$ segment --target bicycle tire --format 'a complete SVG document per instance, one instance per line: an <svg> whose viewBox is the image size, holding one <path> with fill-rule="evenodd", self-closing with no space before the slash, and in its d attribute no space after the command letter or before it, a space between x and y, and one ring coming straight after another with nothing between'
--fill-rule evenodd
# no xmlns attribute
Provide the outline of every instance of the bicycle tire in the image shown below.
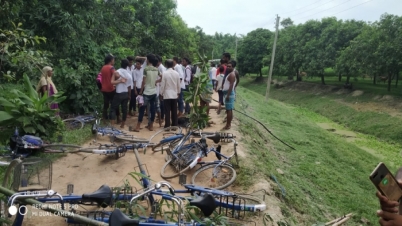
<svg viewBox="0 0 402 226"><path fill-rule="evenodd" d="M192 178L192 184L199 185L197 186L207 187L215 189L223 189L233 184L237 176L235 169L229 165L225 164L213 163L202 167L197 170L194 174ZM219 170L217 180L221 175L225 179L229 178L229 179L219 184L213 180L212 176L215 169ZM212 184L219 185L217 186L209 186ZM203 181L207 182L207 185L203 184ZM205 174L205 179L201 177ZM225 168L228 172L227 173L223 171L225 171ZM209 170L213 170L210 173Z"/></svg>
<svg viewBox="0 0 402 226"><path fill-rule="evenodd" d="M129 135L124 134L120 135L116 135L115 138L119 140L124 141L138 143L147 143L148 141L148 139L139 137L133 135Z"/></svg>
<svg viewBox="0 0 402 226"><path fill-rule="evenodd" d="M160 174L163 179L170 179L176 177L190 169L190 167L199 151L197 146L191 146L189 150L185 151L183 149L184 153L182 154L178 154L178 157L171 157L163 166ZM167 169L169 169L169 168L177 172L170 173L172 174L167 173Z"/></svg>
<svg viewBox="0 0 402 226"><path fill-rule="evenodd" d="M69 118L71 119L67 119L63 120L64 125L65 125L67 130L79 130L83 128L85 123L83 123L85 122L75 118Z"/></svg>
<svg viewBox="0 0 402 226"><path fill-rule="evenodd" d="M51 144L47 145L44 145L43 148L43 152L48 153L72 153L79 152L82 147L77 145L69 144Z"/></svg>
<svg viewBox="0 0 402 226"><path fill-rule="evenodd" d="M97 119L92 115L83 115L81 116L77 116L76 119L81 121L85 123L91 123L95 121Z"/></svg>

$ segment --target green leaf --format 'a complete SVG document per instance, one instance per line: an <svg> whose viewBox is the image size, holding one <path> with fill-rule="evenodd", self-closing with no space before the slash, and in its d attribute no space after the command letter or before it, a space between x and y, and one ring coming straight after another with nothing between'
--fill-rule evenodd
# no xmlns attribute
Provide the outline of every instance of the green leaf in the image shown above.
<svg viewBox="0 0 402 226"><path fill-rule="evenodd" d="M23 127L24 132L28 133L29 134L35 134L36 131L34 127L32 126L25 126L27 127Z"/></svg>
<svg viewBox="0 0 402 226"><path fill-rule="evenodd" d="M45 133L46 131L44 127L42 125L38 124L37 127L41 132Z"/></svg>
<svg viewBox="0 0 402 226"><path fill-rule="evenodd" d="M29 97L34 99L38 99L38 94L34 88L33 87L27 75L25 74L24 73L23 77L25 89L26 90Z"/></svg>
<svg viewBox="0 0 402 226"><path fill-rule="evenodd" d="M14 117L10 114L4 111L0 111L0 122L2 122L13 118Z"/></svg>
<svg viewBox="0 0 402 226"><path fill-rule="evenodd" d="M5 107L9 107L13 108L16 106L4 98L2 97L0 97L0 105L4 106Z"/></svg>

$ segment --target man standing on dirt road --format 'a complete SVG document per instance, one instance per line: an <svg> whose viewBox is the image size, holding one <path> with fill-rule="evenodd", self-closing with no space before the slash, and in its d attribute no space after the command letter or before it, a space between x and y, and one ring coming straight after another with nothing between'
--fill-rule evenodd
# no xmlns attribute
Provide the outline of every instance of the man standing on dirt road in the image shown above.
<svg viewBox="0 0 402 226"><path fill-rule="evenodd" d="M181 90L180 94L178 98L178 117L182 117L181 116L184 112L183 92L184 90L185 92L185 84L184 77L185 79L184 72L184 71L182 67L179 63L179 58L177 57L173 57L174 69L175 71L179 73L180 79L180 84Z"/></svg>
<svg viewBox="0 0 402 226"><path fill-rule="evenodd" d="M180 77L179 73L173 69L174 65L173 60L166 60L165 64L168 69L163 73L161 82L160 93L160 100L164 102L164 106L165 116L165 128L172 126L177 126L178 122L177 113L178 113L177 108L177 100L181 92Z"/></svg>
<svg viewBox="0 0 402 226"><path fill-rule="evenodd" d="M216 74L218 74L217 72L217 68L215 67L215 63L211 63L211 67L209 73L209 77L212 82L213 86L213 89L217 88L216 87L216 78L217 78Z"/></svg>
<svg viewBox="0 0 402 226"><path fill-rule="evenodd" d="M229 73L223 81L222 90L224 97L224 102L226 110L227 115L226 126L221 130L228 130L231 128L231 124L233 117L234 102L235 100L234 88L236 83L236 77L234 72L232 71L234 70L231 62L230 61L227 65L226 72Z"/></svg>
<svg viewBox="0 0 402 226"><path fill-rule="evenodd" d="M142 95L144 100L144 105L140 107L137 126L134 131L139 132L141 128L140 128L143 118L145 110L148 104L150 105L150 112L151 117L147 127L150 131L153 131L153 125L155 117L155 112L156 92L157 94L156 87L156 81L159 76L159 71L156 67L158 63L158 60L154 54L148 54L147 57L147 67L145 67L143 75L143 79L141 89L139 95Z"/></svg>

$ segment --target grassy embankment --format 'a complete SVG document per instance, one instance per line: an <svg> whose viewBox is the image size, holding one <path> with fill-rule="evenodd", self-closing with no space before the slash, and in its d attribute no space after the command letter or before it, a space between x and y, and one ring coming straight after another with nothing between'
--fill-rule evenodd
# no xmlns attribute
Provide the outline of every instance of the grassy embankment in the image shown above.
<svg viewBox="0 0 402 226"><path fill-rule="evenodd" d="M392 80L391 91L389 93L387 89L388 85L388 81L383 82L378 79L376 85L373 84L372 78L368 77L363 78L361 75L357 77L350 77L350 83L352 83L354 89L362 90L362 91L371 93L374 95L390 95L402 97L402 93L401 80L399 83L399 87L396 87L395 84L396 80ZM346 81L346 77L344 75L340 81L333 69L327 68L325 71L325 81L326 85L343 86ZM309 82L319 84L321 84L321 78L317 76L310 76L307 78L303 78L303 82ZM274 76L273 79L283 80L287 80L287 76ZM268 73L268 69L262 71L265 77Z"/></svg>
<svg viewBox="0 0 402 226"><path fill-rule="evenodd" d="M369 90L360 96L354 96L351 94L341 94L343 95L327 93L324 95L318 95L307 90L301 92L298 90L281 89L277 89L272 87L270 93L271 98L287 103L306 108L316 113L326 117L354 131L374 136L383 140L395 143L402 144L402 117L394 117L384 112L366 111L359 111L347 105L342 103L342 101L349 103L364 103L371 102L375 104L374 97L382 94L377 92L377 88L375 87ZM265 95L266 88L266 84L262 83L255 84L253 77L243 77L241 81L241 85L246 88L252 90L261 95ZM399 97L394 97L394 103L398 103ZM381 102L381 100L377 100L377 102Z"/></svg>
<svg viewBox="0 0 402 226"><path fill-rule="evenodd" d="M378 208L378 203L374 194L375 190L368 177L375 166L381 161L388 163L390 170L395 171L402 162L400 158L400 146L392 145L371 136L359 134L357 140L349 142L344 138L318 127L317 123L335 123L328 118L346 122L345 125L354 130L367 131L373 122L365 122L378 115L353 112L353 110L343 106L337 105L329 99L318 98L312 95L309 101L293 93L280 94L281 90L273 90L271 97L281 99L292 99L291 103L296 103L309 107L309 109L287 104L272 100L267 103L261 104L265 90L265 84L255 85L243 80L242 85L247 88L239 87L238 92L237 109L244 111L249 115L260 120L280 138L297 149L292 150L282 144L260 128L251 120L235 112L235 117L240 119L240 129L244 136L244 141L249 149L254 166L242 170L239 179L241 184L246 184L259 177L269 178L273 173L286 190L286 196L283 200L282 212L285 217L292 219L298 225L307 225L318 222L325 222L352 211L355 215L348 225L362 224L361 219L367 219L373 223L377 221L376 212ZM370 147L375 150L370 152L363 150L362 146ZM388 131L371 131L373 135L377 133L391 133ZM278 167L284 172L283 176L277 172ZM276 193L279 197L281 193L277 187ZM333 125L339 129L342 125ZM321 112L328 117L320 116ZM301 99L306 101L300 104ZM385 119L388 117L379 115ZM354 117L352 122L350 117Z"/></svg>

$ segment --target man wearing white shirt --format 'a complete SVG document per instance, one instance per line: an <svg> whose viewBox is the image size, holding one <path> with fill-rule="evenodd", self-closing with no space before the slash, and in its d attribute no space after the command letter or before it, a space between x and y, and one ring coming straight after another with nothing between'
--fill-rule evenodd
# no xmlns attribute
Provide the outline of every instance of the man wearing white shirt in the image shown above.
<svg viewBox="0 0 402 226"><path fill-rule="evenodd" d="M211 63L211 68L209 72L209 76L211 81L212 81L213 85L213 89L217 88L216 87L216 80L217 68L215 67L215 63Z"/></svg>
<svg viewBox="0 0 402 226"><path fill-rule="evenodd" d="M191 61L187 58L183 58L182 61L183 66L185 67L184 73L185 79L184 77L185 87L186 87L185 89L186 91L190 90L188 88L191 82L191 79L193 76L190 64L191 64ZM185 112L186 114L190 114L190 106L189 102L186 102L185 105Z"/></svg>
<svg viewBox="0 0 402 226"><path fill-rule="evenodd" d="M134 91L134 104L133 108L134 114L135 116L137 105L139 110L139 106L136 103L136 99L140 92L143 79L143 73L144 69L146 66L147 65L146 58L138 57L136 57L135 62L135 67L133 71L133 76L134 80L133 82L135 87L133 91Z"/></svg>
<svg viewBox="0 0 402 226"><path fill-rule="evenodd" d="M129 60L125 59L121 61L121 68L114 72L111 79L111 84L116 85L116 93L113 98L110 110L110 114L112 122L112 125L116 117L115 111L121 106L122 110L122 117L121 128L123 128L127 117L127 110L128 102L131 97L131 93L132 77L128 70L127 72L128 61Z"/></svg>
<svg viewBox="0 0 402 226"><path fill-rule="evenodd" d="M180 65L178 57L173 57L174 70L177 72L178 72L180 79L180 88L181 88L179 97L178 98L178 117L180 117L184 112L183 92L185 90L184 73L181 63Z"/></svg>
<svg viewBox="0 0 402 226"><path fill-rule="evenodd" d="M162 63L162 58L158 55L156 55L156 56L158 60L158 64L159 78L156 85L157 91L157 97L159 97L160 89L160 84L162 77L163 74L166 70ZM160 128L162 124L162 121L164 118L164 102L157 98L156 105L156 110L158 117Z"/></svg>
<svg viewBox="0 0 402 226"><path fill-rule="evenodd" d="M135 107L136 103L135 89L134 82L134 75L133 73L135 68L134 61L134 57L128 56L127 59L129 63L127 67L127 71L131 74L131 78L132 82L131 87L131 98L129 102L129 107L128 109L129 113L127 113L131 116L135 116L136 106ZM133 112L134 110L134 114Z"/></svg>
<svg viewBox="0 0 402 226"><path fill-rule="evenodd" d="M163 73L162 78L160 90L160 98L163 99L164 104L165 118L165 128L172 126L178 126L177 111L177 99L181 92L180 77L179 73L177 71L173 70L174 64L173 60L168 59L170 60L166 60L165 64L168 69Z"/></svg>

